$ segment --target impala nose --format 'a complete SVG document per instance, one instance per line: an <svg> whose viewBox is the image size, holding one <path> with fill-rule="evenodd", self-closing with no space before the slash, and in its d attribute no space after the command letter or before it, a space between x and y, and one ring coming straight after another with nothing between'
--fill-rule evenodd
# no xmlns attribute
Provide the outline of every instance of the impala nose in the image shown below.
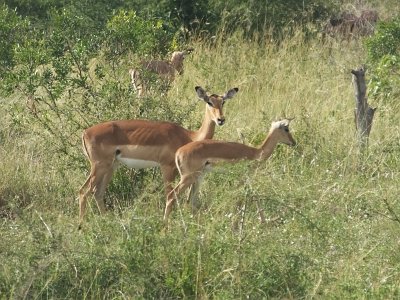
<svg viewBox="0 0 400 300"><path fill-rule="evenodd" d="M217 121L218 125L220 126L224 124L225 120L224 118L218 118Z"/></svg>

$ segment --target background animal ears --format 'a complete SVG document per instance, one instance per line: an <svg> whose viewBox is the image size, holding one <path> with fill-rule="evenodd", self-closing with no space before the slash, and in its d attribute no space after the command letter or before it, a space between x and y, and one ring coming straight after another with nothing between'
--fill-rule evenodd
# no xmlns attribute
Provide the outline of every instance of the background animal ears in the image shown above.
<svg viewBox="0 0 400 300"><path fill-rule="evenodd" d="M289 124L293 119L294 121L295 117L290 117L292 118L286 117L277 117L279 118L275 118L275 122L284 121L288 121Z"/></svg>
<svg viewBox="0 0 400 300"><path fill-rule="evenodd" d="M293 117L289 118L285 117L286 118L275 118L275 121L272 122L272 126L278 126L279 128L284 127L285 127L289 126L290 122L295 118Z"/></svg>
<svg viewBox="0 0 400 300"><path fill-rule="evenodd" d="M198 86L196 86L195 89L197 94L199 98L205 100L203 101L208 101L209 98L206 92L202 87ZM231 98L240 90L237 88L233 88L228 91L227 91L223 97L223 100L226 100Z"/></svg>
<svg viewBox="0 0 400 300"><path fill-rule="evenodd" d="M239 90L240 89L236 87L234 88L233 88L228 91L227 91L223 97L224 100L232 98Z"/></svg>
<svg viewBox="0 0 400 300"><path fill-rule="evenodd" d="M203 101L208 101L208 97L206 92L202 87L198 86L196 86L195 89L197 94L199 98L205 100Z"/></svg>

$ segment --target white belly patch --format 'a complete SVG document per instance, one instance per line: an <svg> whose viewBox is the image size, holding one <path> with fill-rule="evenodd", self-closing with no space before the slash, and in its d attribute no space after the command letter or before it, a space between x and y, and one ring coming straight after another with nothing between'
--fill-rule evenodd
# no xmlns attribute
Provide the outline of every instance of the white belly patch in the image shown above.
<svg viewBox="0 0 400 300"><path fill-rule="evenodd" d="M137 169L155 167L159 167L159 163L153 161L136 159L121 157L122 156L117 156L117 160L128 167Z"/></svg>

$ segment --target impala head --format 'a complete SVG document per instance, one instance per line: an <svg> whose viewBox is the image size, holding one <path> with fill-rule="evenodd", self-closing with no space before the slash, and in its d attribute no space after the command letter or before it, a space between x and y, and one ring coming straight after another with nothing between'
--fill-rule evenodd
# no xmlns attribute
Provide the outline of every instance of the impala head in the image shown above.
<svg viewBox="0 0 400 300"><path fill-rule="evenodd" d="M171 58L171 63L180 75L183 73L183 62L185 58L186 53L185 51L179 52L181 51L175 51L177 52L173 52Z"/></svg>
<svg viewBox="0 0 400 300"><path fill-rule="evenodd" d="M233 98L236 93L238 92L239 88L234 88L229 90L223 95L217 95L215 94L207 95L206 91L200 86L196 86L195 89L197 93L198 97L207 103L207 107L211 116L213 120L218 126L222 126L225 122L225 118L223 112L223 106L226 100Z"/></svg>
<svg viewBox="0 0 400 300"><path fill-rule="evenodd" d="M286 144L290 146L295 146L296 142L292 136L289 129L289 125L290 123L294 118L283 119L272 123L270 131L270 135L272 135L277 139L278 143L282 143Z"/></svg>

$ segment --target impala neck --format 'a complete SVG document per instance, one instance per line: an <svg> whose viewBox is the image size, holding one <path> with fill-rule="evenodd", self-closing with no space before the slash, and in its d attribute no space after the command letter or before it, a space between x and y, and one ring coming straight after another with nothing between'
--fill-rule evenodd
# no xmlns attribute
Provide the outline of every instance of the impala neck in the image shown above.
<svg viewBox="0 0 400 300"><path fill-rule="evenodd" d="M199 130L197 131L192 132L192 140L194 141L198 141L208 139L212 139L214 135L216 125L211 116L210 110L209 110L207 106L206 105L206 110L204 118L201 126Z"/></svg>
<svg viewBox="0 0 400 300"><path fill-rule="evenodd" d="M278 143L278 141L270 132L266 138L263 143L261 147L257 149L257 152L256 159L268 159L271 155L273 152L275 148Z"/></svg>

